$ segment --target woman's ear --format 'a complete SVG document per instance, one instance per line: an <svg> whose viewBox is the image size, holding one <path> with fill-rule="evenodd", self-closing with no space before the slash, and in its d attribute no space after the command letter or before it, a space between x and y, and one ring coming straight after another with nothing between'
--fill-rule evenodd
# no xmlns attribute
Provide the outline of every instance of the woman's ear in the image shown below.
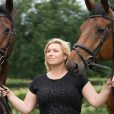
<svg viewBox="0 0 114 114"><path fill-rule="evenodd" d="M64 58L65 61L67 59L67 55L65 55Z"/></svg>

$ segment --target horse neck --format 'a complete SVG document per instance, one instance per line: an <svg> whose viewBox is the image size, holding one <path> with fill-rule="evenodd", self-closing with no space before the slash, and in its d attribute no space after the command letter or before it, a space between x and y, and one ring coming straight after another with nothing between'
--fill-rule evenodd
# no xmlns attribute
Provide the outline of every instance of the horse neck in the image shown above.
<svg viewBox="0 0 114 114"><path fill-rule="evenodd" d="M5 84L7 75L8 65L8 59L6 59L3 64L2 67L2 69L0 75L0 81L4 86Z"/></svg>

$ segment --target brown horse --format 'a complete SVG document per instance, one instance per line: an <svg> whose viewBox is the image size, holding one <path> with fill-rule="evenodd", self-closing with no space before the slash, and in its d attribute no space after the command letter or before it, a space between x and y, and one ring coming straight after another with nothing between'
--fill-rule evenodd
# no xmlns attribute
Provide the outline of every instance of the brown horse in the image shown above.
<svg viewBox="0 0 114 114"><path fill-rule="evenodd" d="M0 7L0 81L4 86L5 84L5 83L7 75L8 63L9 57L12 51L14 42L15 40L14 24L13 17L13 0L6 0L5 5L2 4ZM2 107L0 105L0 114L4 114Z"/></svg>
<svg viewBox="0 0 114 114"><path fill-rule="evenodd" d="M99 65L94 62L98 62L102 60L108 60L112 58L113 60L113 67L114 65L114 7L110 5L109 5L107 0L101 0L101 4L99 5L97 5L90 0L85 0L85 1L87 8L90 12L90 13L87 20L82 24L81 29L81 35L78 41L74 46L66 65L68 70L71 75L79 77L83 77L85 75L87 67L89 69L93 68L93 66L95 66L99 67ZM114 103L112 95L112 92L111 92L107 101L108 102L106 102L109 114L114 114ZM107 75L111 75L110 73ZM100 66L101 68L103 67L101 66Z"/></svg>

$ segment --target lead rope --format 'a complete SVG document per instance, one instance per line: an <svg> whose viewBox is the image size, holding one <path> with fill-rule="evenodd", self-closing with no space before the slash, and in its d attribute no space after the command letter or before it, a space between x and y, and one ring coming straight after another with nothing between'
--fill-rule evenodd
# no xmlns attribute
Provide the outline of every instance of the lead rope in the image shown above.
<svg viewBox="0 0 114 114"><path fill-rule="evenodd" d="M1 93L2 103L0 100L0 103L4 111L4 114L9 114L8 112L8 108L10 110L11 114L12 114L12 111L8 103L8 99L7 96L3 97L3 91L1 91ZM0 86L3 88L2 84L0 82ZM7 90L6 88L5 91Z"/></svg>

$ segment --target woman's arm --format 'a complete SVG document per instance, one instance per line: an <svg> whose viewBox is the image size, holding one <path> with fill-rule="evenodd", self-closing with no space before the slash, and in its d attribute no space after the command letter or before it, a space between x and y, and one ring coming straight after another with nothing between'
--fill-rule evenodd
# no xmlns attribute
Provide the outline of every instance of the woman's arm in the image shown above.
<svg viewBox="0 0 114 114"><path fill-rule="evenodd" d="M82 92L83 96L87 101L87 102L93 106L98 108L102 107L102 106L106 101L111 91L111 87L113 86L114 88L114 81L111 81L111 77L107 82L106 84L99 94L97 93L91 83L89 82L83 87Z"/></svg>
<svg viewBox="0 0 114 114"><path fill-rule="evenodd" d="M13 107L19 111L20 112L24 114L27 114L31 112L35 107L37 103L37 98L35 94L33 94L29 89L28 91L24 100L25 101L23 101L13 94L9 89L4 86L5 90L6 89L8 90L3 92L4 96L7 95L9 101L13 106ZM3 90L1 87L0 90ZM0 93L1 95L1 91Z"/></svg>

